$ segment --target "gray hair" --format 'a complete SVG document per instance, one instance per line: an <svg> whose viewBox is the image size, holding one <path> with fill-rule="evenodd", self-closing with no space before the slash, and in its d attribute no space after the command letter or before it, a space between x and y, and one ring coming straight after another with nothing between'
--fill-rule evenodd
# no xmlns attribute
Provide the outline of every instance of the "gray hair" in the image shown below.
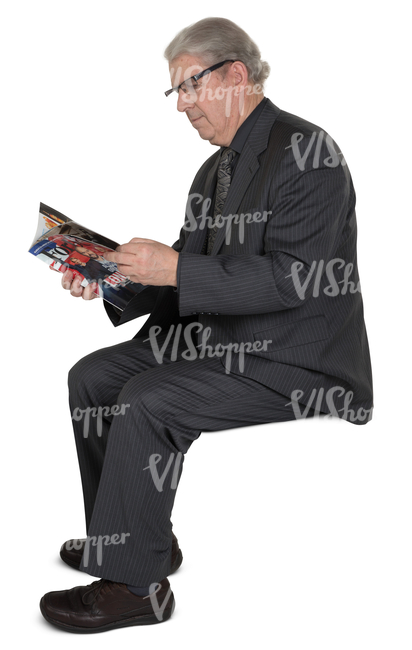
<svg viewBox="0 0 412 650"><path fill-rule="evenodd" d="M248 71L248 78L255 84L260 84L262 87L270 72L270 66L266 61L262 61L259 48L246 32L230 20L218 17L210 17L201 20L181 30L168 45L163 53L169 63L182 54L186 54L200 58L208 66L226 60L235 60L243 62Z"/></svg>

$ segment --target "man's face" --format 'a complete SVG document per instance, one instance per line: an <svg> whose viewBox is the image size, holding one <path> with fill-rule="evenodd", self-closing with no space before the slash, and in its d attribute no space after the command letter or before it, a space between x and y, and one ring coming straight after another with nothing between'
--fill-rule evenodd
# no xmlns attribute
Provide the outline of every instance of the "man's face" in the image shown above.
<svg viewBox="0 0 412 650"><path fill-rule="evenodd" d="M80 253L93 259L97 259L99 256L95 253L89 249L85 248L81 246L76 246L76 251Z"/></svg>
<svg viewBox="0 0 412 650"><path fill-rule="evenodd" d="M209 140L211 144L228 147L236 131L239 119L235 109L238 104L235 97L227 98L232 93L235 83L235 75L230 73L231 64L227 62L225 66L200 78L196 85L196 91L186 95L181 89L178 96L177 109L181 112L185 112L192 125L198 132L202 139ZM195 74L204 70L208 67L201 59L187 55L181 55L169 63L172 86L175 87ZM228 74L222 79L220 72L229 70Z"/></svg>
<svg viewBox="0 0 412 650"><path fill-rule="evenodd" d="M72 258L69 258L68 262L73 265L86 266L86 263L83 262L79 259L75 257L70 257Z"/></svg>

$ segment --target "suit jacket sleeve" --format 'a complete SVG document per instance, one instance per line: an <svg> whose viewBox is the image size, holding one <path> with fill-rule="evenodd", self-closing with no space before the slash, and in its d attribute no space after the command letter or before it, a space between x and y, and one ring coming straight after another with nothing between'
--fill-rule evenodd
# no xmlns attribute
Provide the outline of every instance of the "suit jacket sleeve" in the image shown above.
<svg viewBox="0 0 412 650"><path fill-rule="evenodd" d="M272 212L266 226L263 255L234 255L226 254L210 256L181 252L178 272L179 311L181 316L202 312L226 315L240 315L264 313L288 309L302 305L302 299L296 289L296 283L291 274L292 263L299 265L299 283L304 284L307 280L306 299L314 282L313 263L333 259L342 241L348 219L353 212L350 204L355 201L349 171L342 164L332 167L324 163L330 154L325 150L317 154L318 162L311 155L306 162L304 171L300 169L289 148L269 183L270 188L266 197L268 207Z"/></svg>
<svg viewBox="0 0 412 650"><path fill-rule="evenodd" d="M106 312L112 323L115 327L152 312L160 290L161 286L149 286L139 285L141 290L129 303L123 311L115 307L106 301L103 301ZM183 245L184 237L182 228L181 237L172 246L175 250L180 251Z"/></svg>

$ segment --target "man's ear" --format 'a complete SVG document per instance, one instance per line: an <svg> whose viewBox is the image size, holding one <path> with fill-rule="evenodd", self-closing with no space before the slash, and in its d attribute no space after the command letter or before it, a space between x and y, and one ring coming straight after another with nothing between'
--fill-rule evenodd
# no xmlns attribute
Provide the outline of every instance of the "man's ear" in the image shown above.
<svg viewBox="0 0 412 650"><path fill-rule="evenodd" d="M232 71L234 75L235 86L241 86L246 87L248 83L248 72L246 67L244 63L237 60L232 66Z"/></svg>

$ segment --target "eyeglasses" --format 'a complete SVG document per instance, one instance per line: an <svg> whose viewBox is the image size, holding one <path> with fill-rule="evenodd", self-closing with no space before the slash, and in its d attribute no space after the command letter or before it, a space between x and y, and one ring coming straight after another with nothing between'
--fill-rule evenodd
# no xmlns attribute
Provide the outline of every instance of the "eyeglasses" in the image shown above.
<svg viewBox="0 0 412 650"><path fill-rule="evenodd" d="M233 60L226 60L216 64L194 75L177 86L165 92L166 97L170 95L173 92L179 93L181 88L185 93L190 94L196 93L196 85L198 80L205 75L221 67L228 62L236 62ZM186 90L181 86L186 85Z"/></svg>

